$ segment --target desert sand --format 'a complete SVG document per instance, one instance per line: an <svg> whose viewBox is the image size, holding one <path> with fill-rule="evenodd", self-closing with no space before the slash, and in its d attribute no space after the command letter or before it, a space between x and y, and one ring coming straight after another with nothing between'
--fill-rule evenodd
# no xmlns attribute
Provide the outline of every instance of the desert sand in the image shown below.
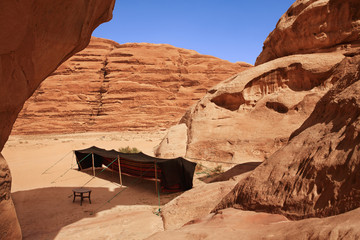
<svg viewBox="0 0 360 240"><path fill-rule="evenodd" d="M160 203L156 192L154 182L131 177L123 176L123 187L119 183L119 174L106 170L102 172L100 168L96 170L97 177L93 178L91 170L78 172L72 150L87 148L93 145L110 150L128 146L137 148L147 154L153 155L154 150L166 133L160 130L159 132L108 132L67 134L59 135L55 134L39 135L11 135L2 152L9 164L13 178L11 191L24 240L56 239L138 239L157 238L165 230L177 229L188 223L196 222L198 218L208 217L209 213L224 196L235 186L239 179L246 176L256 166L249 168L240 167L235 173L225 172L223 177L230 174L223 182L209 181L205 181L207 176L199 173L208 171L212 164L201 163L201 168L194 176L194 188L184 193L160 194ZM79 197L73 202L72 189L84 186L92 190L91 197L91 205L85 198L81 207ZM276 215L265 214L259 218L263 219L261 224L287 220ZM159 204L162 214L158 214ZM222 166L225 171L229 166ZM164 232L165 236L172 233ZM234 177L239 174L244 175Z"/></svg>
<svg viewBox="0 0 360 240"><path fill-rule="evenodd" d="M24 239L120 239L143 239L158 231L163 230L162 218L153 213L158 210L158 200L155 188L154 182L123 176L123 187L120 186L118 174L108 171L104 171L86 185L84 185L92 190L91 203L85 198L81 207L78 197L73 204L72 189L81 187L92 178L91 171L86 172L78 171L72 151L76 149L83 149L94 145L108 149L116 149L127 146L136 147L145 153L152 155L153 147L159 143L164 134L163 132L145 133L130 132L122 133L92 133L57 135L11 136L2 152L8 161L13 178L12 189L12 196L20 223ZM178 195L178 194L161 194L161 206ZM108 203L107 201L121 191L124 191ZM97 173L102 170L98 169Z"/></svg>

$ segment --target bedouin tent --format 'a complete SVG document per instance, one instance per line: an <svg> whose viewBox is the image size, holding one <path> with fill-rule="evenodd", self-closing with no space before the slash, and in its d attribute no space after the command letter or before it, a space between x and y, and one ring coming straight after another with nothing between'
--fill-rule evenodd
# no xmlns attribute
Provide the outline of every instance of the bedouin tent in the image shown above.
<svg viewBox="0 0 360 240"><path fill-rule="evenodd" d="M183 191L191 189L193 185L193 179L196 163L192 162L180 157L173 159L163 159L149 156L141 152L139 153L123 153L113 150L106 150L94 146L89 148L80 150L75 150L76 159L79 169L80 170L90 168L102 167L104 165L109 167L107 168L120 173L120 183L121 181L121 174L133 176L156 181L160 181L160 185L163 192L172 192Z"/></svg>

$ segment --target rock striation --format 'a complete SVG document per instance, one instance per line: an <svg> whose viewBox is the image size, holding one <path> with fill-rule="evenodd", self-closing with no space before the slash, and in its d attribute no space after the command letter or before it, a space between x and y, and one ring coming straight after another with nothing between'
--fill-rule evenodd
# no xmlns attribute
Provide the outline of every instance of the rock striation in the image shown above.
<svg viewBox="0 0 360 240"><path fill-rule="evenodd" d="M198 100L214 85L234 74L252 66L244 63L233 63L210 56L200 54L192 50L181 49L165 44L136 43L120 44L110 40L92 37L89 46L66 61L50 76L42 83L40 87L25 104L14 126L12 134L30 134L67 133L91 131L126 131L131 130L144 131L163 129L177 123L187 108Z"/></svg>
<svg viewBox="0 0 360 240"><path fill-rule="evenodd" d="M1 32L0 41L0 79L1 83L0 94L0 151L9 137L13 125L24 103L32 94L43 80L50 74L63 62L72 55L86 47L89 42L92 31L100 24L111 19L115 0L94 0L84 1L62 0L49 1L39 0L18 1L4 0L0 2L0 28ZM11 181L11 175L5 160L1 156L0 161L0 210L1 214L0 225L0 239L21 239L21 232L10 195Z"/></svg>

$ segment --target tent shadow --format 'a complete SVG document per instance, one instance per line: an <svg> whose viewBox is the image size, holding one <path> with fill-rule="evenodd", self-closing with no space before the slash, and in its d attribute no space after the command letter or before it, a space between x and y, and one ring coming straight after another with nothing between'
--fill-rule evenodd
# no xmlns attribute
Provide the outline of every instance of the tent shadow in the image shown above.
<svg viewBox="0 0 360 240"><path fill-rule="evenodd" d="M144 193L157 195L159 193L162 197L163 200L172 199L181 194L183 192L170 193L166 192L162 192L160 188L160 184L153 181L149 180L139 177L134 176L130 176L122 174L121 178L123 186L125 186L128 188L134 188L140 190ZM115 172L108 169L96 168L95 173L95 177L105 180L121 187L120 182L120 177L118 172ZM85 173L93 177L93 173L92 169L81 170L82 173ZM166 204L169 200L162 202L160 204ZM153 204L157 204L157 202Z"/></svg>
<svg viewBox="0 0 360 240"><path fill-rule="evenodd" d="M95 216L97 212L113 208L117 206L147 205L154 206L154 210L157 209L158 201L158 197L155 190L155 183L153 182L126 176L123 176L123 187L116 188L112 191L104 187L85 187L92 190L91 197L91 205L87 199L84 199L81 207L79 197L73 203L72 189L81 187L80 186L68 187L55 187L34 189L12 193L12 197L15 205L17 214L23 233L23 239L54 239L61 229L66 226L85 218L91 218ZM117 183L119 178L118 174L113 174L109 171L105 171L98 177ZM161 204L165 204L182 193L175 194L161 194L160 197Z"/></svg>

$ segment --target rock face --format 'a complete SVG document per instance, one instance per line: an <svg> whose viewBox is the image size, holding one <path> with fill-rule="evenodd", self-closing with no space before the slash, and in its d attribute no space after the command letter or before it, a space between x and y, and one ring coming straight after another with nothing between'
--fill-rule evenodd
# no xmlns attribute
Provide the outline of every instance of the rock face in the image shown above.
<svg viewBox="0 0 360 240"><path fill-rule="evenodd" d="M74 56L64 63L49 77L26 103L15 124L12 134L70 133L75 132L93 131L156 130L160 128L166 128L177 123L188 107L203 96L209 88L232 75L250 67L250 64L238 63L231 63L211 56L203 55L191 50L182 49L164 44L155 44L139 43L121 44L108 40L93 37L88 47Z"/></svg>
<svg viewBox="0 0 360 240"><path fill-rule="evenodd" d="M360 134L360 50L356 56L345 58L335 71L333 78L337 83L318 103L314 111L301 127L292 134L289 144L274 154L254 171L246 180L240 182L223 200L216 209L233 206L245 209L258 210L283 214L291 218L321 217L339 214L360 207L360 163L359 154Z"/></svg>
<svg viewBox="0 0 360 240"><path fill-rule="evenodd" d="M10 133L14 122L24 103L32 94L42 81L64 61L72 55L86 47L89 41L92 31L102 22L110 20L115 0L94 0L84 1L62 0L50 1L38 0L21 1L4 0L0 2L0 28L1 32L0 41L0 78L1 82L0 95L0 150L2 149ZM0 224L0 239L21 239L21 234L10 196L11 177L5 160L1 160L0 177L0 203L1 213L5 208L7 214L1 215Z"/></svg>
<svg viewBox="0 0 360 240"><path fill-rule="evenodd" d="M253 161L262 161L286 143L290 134L303 123L312 111L316 103L332 85L331 75L334 68L345 56L340 53L330 54L296 55L282 58L242 72L212 88L200 101L187 112L180 122L187 125L187 137L183 141L187 146L186 157L190 159L202 159L216 162L241 163ZM166 157L173 151L171 145L175 140L169 140L169 135L160 145L157 151L159 156ZM323 59L320 63L319 59Z"/></svg>
<svg viewBox="0 0 360 240"><path fill-rule="evenodd" d="M360 42L359 36L360 32L360 2L356 0L297 0L280 19L274 31L265 40L262 53L258 57L255 66L280 57L296 54L312 53L319 52L332 52L337 49L344 49L359 46Z"/></svg>

